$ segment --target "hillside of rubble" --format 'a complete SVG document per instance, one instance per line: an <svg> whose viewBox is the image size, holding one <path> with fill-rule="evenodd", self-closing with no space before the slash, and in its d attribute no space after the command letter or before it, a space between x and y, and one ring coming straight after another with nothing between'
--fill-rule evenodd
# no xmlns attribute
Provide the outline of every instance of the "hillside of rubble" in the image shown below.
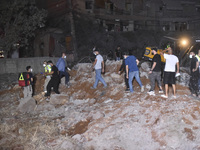
<svg viewBox="0 0 200 150"><path fill-rule="evenodd" d="M71 87L67 89L64 85L65 78L62 78L59 88L61 94L56 94L52 92L49 103L44 96L43 89L44 77L40 74L35 75L34 97L23 99L22 89L18 85L16 80L8 79L8 76L1 77L1 85L0 96L0 150L44 150L48 149L57 150L130 150L142 150L146 149L151 150L160 149L158 150L166 149L171 150L178 149L185 150L192 149L196 150L200 149L200 100L191 96L188 87L189 76L186 68L181 68L181 75L177 80L177 97L172 99L172 90L170 86L169 94L169 98L164 100L158 92L158 88L156 86L156 96L149 96L147 93L150 88L148 76L149 67L147 63L140 64L140 75L142 83L145 87L145 91L141 94L140 88L135 79L133 83L135 93L132 94L125 92L124 74L119 75L118 73L121 63L107 60L105 74L102 75L108 85L106 90L100 82L97 89L90 89L94 82L95 78L95 74L91 67L91 63L80 63L73 67L70 72L70 79ZM6 84L2 81L7 81Z"/></svg>

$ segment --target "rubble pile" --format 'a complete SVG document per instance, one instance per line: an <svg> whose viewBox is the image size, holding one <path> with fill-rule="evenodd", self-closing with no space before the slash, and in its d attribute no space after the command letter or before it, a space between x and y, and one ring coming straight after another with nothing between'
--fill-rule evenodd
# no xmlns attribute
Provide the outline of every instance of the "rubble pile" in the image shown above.
<svg viewBox="0 0 200 150"><path fill-rule="evenodd" d="M141 64L140 71L141 80L145 87L145 92L141 93L140 88L135 80L133 84L135 93L131 94L125 92L124 74L119 75L118 72L121 62L106 61L106 71L103 77L108 85L106 90L100 82L97 89L91 89L95 79L95 74L91 69L92 64L86 63L78 64L69 72L71 76L70 79L71 87L67 89L64 85L64 78L62 78L61 84L59 89L61 94L52 93L49 103L46 101L42 93L42 88L38 90L36 95L32 98L25 100L20 98L20 88L17 87L2 91L0 91L0 104L1 108L0 113L1 118L0 129L0 149L32 149L87 150L103 150L118 149L122 150L143 149L147 149L151 150L158 149L200 149L200 101L193 97L189 96L190 93L186 84L177 84L177 98L172 98L170 89L169 99L163 99L156 88L156 96L149 96L147 93L149 85L148 72L148 64L145 63ZM38 87L42 86L42 82L43 78L38 77L37 84ZM32 103L33 98L38 103Z"/></svg>

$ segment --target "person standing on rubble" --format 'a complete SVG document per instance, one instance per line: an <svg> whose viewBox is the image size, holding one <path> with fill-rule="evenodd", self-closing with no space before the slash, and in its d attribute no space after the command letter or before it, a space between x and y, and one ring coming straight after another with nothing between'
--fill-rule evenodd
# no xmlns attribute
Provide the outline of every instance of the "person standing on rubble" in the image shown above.
<svg viewBox="0 0 200 150"><path fill-rule="evenodd" d="M189 88L191 92L192 96L194 96L198 97L199 91L198 83L199 77L199 64L198 60L195 56L195 54L192 50L192 52L190 52L189 58L191 59L190 72L191 72L190 76L191 74L190 79Z"/></svg>
<svg viewBox="0 0 200 150"><path fill-rule="evenodd" d="M154 92L155 86L155 84L156 80L159 88L159 93L163 93L161 81L161 57L158 53L157 55L157 48L152 48L152 52L154 56L152 60L152 66L149 72L149 76L150 82L151 87L149 92L146 92L150 95L156 96L155 95L155 90Z"/></svg>
<svg viewBox="0 0 200 150"><path fill-rule="evenodd" d="M129 83L128 82L126 69L125 60L125 56L124 56L126 53L123 54L124 60L123 58L122 64L118 72L118 74L122 74L120 73L125 72L124 75L124 79L126 87L126 91L125 89L126 92L130 90L129 87Z"/></svg>
<svg viewBox="0 0 200 150"><path fill-rule="evenodd" d="M94 54L96 57L96 58L92 66L93 69L94 67L96 75L95 82L92 88L91 86L91 89L96 89L99 81L101 81L103 84L105 89L106 87L107 89L107 85L103 78L102 79L101 72L104 73L104 64L103 57L100 55L98 50L96 49L95 48Z"/></svg>
<svg viewBox="0 0 200 150"><path fill-rule="evenodd" d="M51 65L48 65L46 59L43 63L43 66L46 74L47 72L50 73L51 71ZM47 86L51 78L51 76L50 75L46 75L45 78L44 88L44 92L47 93Z"/></svg>
<svg viewBox="0 0 200 150"><path fill-rule="evenodd" d="M161 95L161 97L166 98L168 98L168 92L169 84L171 84L173 89L173 97L176 98L176 92L175 77L177 73L178 75L179 71L179 61L177 57L178 56L173 55L171 47L168 47L168 48L162 51L161 53L164 57L166 61L164 71L164 77L163 82L165 86L165 94ZM168 51L168 54L164 53Z"/></svg>
<svg viewBox="0 0 200 150"><path fill-rule="evenodd" d="M51 79L48 84L47 87L47 94L46 92L45 97L49 98L51 93L51 89L53 86L53 89L56 94L60 94L60 92L58 90L60 78L59 77L59 73L58 68L54 65L52 61L51 60L47 62L49 66L50 64L51 68L51 72L46 72L45 75L51 75Z"/></svg>
<svg viewBox="0 0 200 150"><path fill-rule="evenodd" d="M67 70L66 69L66 62L65 61L66 57L66 53L63 52L62 55L57 62L56 67L57 67L59 71L60 81L64 74L65 78L65 84L68 89L70 87L69 80L69 74Z"/></svg>
<svg viewBox="0 0 200 150"><path fill-rule="evenodd" d="M131 93L135 92L133 91L133 87L132 82L135 76L136 80L140 86L141 88L141 92L144 92L144 86L143 86L139 76L139 70L137 65L139 64L139 61L135 56L131 55L129 57L129 53L126 52L124 55L125 60L126 70L127 75L126 78L128 79L130 91Z"/></svg>
<svg viewBox="0 0 200 150"><path fill-rule="evenodd" d="M32 97L33 95L33 86L32 88L33 82L33 73L32 75L33 68L32 70L31 66L27 66L26 68L27 72L27 79L28 85L26 86L24 86L23 95L24 93L24 98L28 97Z"/></svg>
<svg viewBox="0 0 200 150"><path fill-rule="evenodd" d="M195 57L198 59L198 62L199 62L199 73L200 73L200 49L198 50L198 54L197 53ZM199 90L200 90L200 77L198 81L198 88L199 88ZM200 91L199 92L200 92Z"/></svg>
<svg viewBox="0 0 200 150"><path fill-rule="evenodd" d="M115 55L116 61L120 61L121 57L121 50L120 46L117 46L117 49L115 51Z"/></svg>

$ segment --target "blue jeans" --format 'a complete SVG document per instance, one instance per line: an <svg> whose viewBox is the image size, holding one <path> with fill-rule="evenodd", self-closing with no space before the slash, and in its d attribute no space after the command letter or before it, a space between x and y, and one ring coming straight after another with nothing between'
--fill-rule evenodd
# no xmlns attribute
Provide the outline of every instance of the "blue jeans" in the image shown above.
<svg viewBox="0 0 200 150"><path fill-rule="evenodd" d="M116 57L116 61L120 61L120 57Z"/></svg>
<svg viewBox="0 0 200 150"><path fill-rule="evenodd" d="M95 89L97 87L99 80L103 83L104 87L107 87L107 85L101 75L101 69L96 69L95 71L96 75L95 82L93 86Z"/></svg>
<svg viewBox="0 0 200 150"><path fill-rule="evenodd" d="M140 86L141 88L143 86L140 79L139 75L139 71L132 71L134 72L129 72L129 79L128 80L129 84L130 92L133 92L133 87L132 82L134 78L134 76L136 80Z"/></svg>

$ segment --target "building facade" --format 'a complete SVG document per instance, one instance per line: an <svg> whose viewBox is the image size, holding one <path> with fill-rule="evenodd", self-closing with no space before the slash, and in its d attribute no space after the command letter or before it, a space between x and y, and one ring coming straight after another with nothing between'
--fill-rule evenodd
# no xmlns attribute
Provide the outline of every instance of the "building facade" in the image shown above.
<svg viewBox="0 0 200 150"><path fill-rule="evenodd" d="M200 24L200 0L77 0L78 8L79 11L95 17L108 31L125 31L148 30L156 30L171 31L175 31L194 30L198 28Z"/></svg>

